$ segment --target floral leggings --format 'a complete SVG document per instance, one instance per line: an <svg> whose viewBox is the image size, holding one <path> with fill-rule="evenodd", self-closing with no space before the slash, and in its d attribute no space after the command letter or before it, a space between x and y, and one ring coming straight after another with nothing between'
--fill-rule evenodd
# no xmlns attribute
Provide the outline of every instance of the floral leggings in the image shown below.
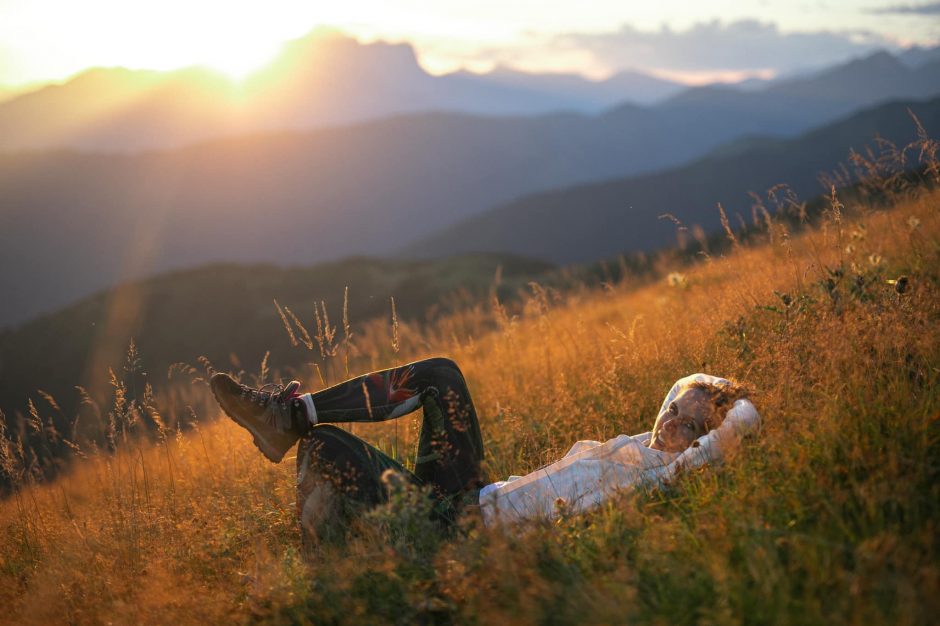
<svg viewBox="0 0 940 626"><path fill-rule="evenodd" d="M455 362L445 358L432 358L354 378L312 394L318 422L301 438L297 454L298 474L298 506L300 514L316 486L326 481L348 501L369 507L386 501L387 493L382 481L382 474L389 469L399 472L416 485L429 486L436 501L435 513L444 520L452 519L464 496L474 493L482 486L481 466L483 447L478 421L464 378ZM408 471L396 460L352 434L331 424L337 422L376 422L394 419L414 411L420 406L424 409L413 473Z"/></svg>

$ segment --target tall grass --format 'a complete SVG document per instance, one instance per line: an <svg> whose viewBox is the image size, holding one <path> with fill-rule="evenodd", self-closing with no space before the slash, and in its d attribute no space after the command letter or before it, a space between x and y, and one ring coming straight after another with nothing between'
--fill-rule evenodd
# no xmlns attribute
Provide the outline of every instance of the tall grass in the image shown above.
<svg viewBox="0 0 940 626"><path fill-rule="evenodd" d="M663 491L626 495L589 514L508 529L485 529L471 512L443 536L430 526L414 493L404 490L349 530L347 540L302 554L295 514L293 460L271 466L252 446L249 435L227 420L197 420L216 416L198 369L176 368L195 384L168 383L161 389L128 390L126 372L114 377L115 403L104 421L112 451L69 440L85 455L53 481L41 481L16 438L3 438L3 468L16 487L0 508L0 597L9 623L213 623L230 620L281 623L888 623L927 624L940 609L937 528L940 511L940 191L890 179L873 194L845 200L833 191L821 221L811 230L764 210L761 229L723 249L714 246L696 262L662 261L656 281L557 291L534 283L516 309L493 299L422 326L395 319L352 326L344 306L342 340L322 304L310 322L284 307L280 315L311 359L303 378L314 389L360 371L441 353L455 358L464 370L481 419L491 478L523 473L558 458L575 440L648 430L663 395L675 378L698 370L736 378L750 387L765 424L760 436L721 466L685 474ZM394 424L356 426L356 432L405 457L416 441L417 417ZM33 409L36 433L57 442L39 407ZM145 419L157 424L150 438L134 433L134 424ZM253 379L259 381L271 376L265 362Z"/></svg>

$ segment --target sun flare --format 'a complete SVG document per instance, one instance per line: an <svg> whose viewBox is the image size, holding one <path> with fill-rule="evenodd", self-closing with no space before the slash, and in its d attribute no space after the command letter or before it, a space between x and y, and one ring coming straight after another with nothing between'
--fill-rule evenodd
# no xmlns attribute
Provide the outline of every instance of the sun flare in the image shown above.
<svg viewBox="0 0 940 626"><path fill-rule="evenodd" d="M43 2L33 3L26 0L10 0L13 4L9 13L0 17L0 70L15 78L6 81L16 83L14 69L24 75L57 75L63 78L89 67L118 65L136 69L169 70L202 65L238 80L263 67L274 59L285 42L301 37L314 28L327 22L340 23L356 16L353 12L333 10L315 3L296 0L273 0L264 4L231 3L218 0L167 0L158 4L125 3L120 0L91 0L87 3L64 4L56 7L56 21L42 20ZM42 41L43 54L20 58L15 52L35 46ZM85 32L80 45L75 44L75 30Z"/></svg>
<svg viewBox="0 0 940 626"><path fill-rule="evenodd" d="M229 40L225 36L206 44L202 49L196 49L192 51L191 58L195 59L195 64L201 65L224 74L232 80L239 81L266 66L277 54L279 47L279 42Z"/></svg>

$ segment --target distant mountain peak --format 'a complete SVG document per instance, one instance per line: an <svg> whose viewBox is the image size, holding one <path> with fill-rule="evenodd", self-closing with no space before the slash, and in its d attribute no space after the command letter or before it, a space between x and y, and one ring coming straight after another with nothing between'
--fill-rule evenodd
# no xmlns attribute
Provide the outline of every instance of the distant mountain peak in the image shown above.
<svg viewBox="0 0 940 626"><path fill-rule="evenodd" d="M860 58L849 62L845 67L850 67L854 65L858 65L879 66L889 68L904 68L903 63L895 56L885 49L879 49L866 56Z"/></svg>
<svg viewBox="0 0 940 626"><path fill-rule="evenodd" d="M896 57L886 50L881 49L864 56L854 58L842 64L822 70L814 76L818 79L847 76L856 76L863 75L867 76L882 75L888 73L896 73L905 74L909 72L908 67Z"/></svg>
<svg viewBox="0 0 940 626"><path fill-rule="evenodd" d="M899 59L909 67L915 69L927 64L940 62L940 45L929 47L924 47L916 45L901 52L897 55Z"/></svg>
<svg viewBox="0 0 940 626"><path fill-rule="evenodd" d="M327 59L334 61L355 58L377 63L393 61L399 66L411 66L420 69L415 50L410 43L392 43L380 40L368 43L362 43L355 38L341 31L326 27L317 27L304 36L286 43L278 57L271 65L276 65L283 62L294 63L321 63Z"/></svg>

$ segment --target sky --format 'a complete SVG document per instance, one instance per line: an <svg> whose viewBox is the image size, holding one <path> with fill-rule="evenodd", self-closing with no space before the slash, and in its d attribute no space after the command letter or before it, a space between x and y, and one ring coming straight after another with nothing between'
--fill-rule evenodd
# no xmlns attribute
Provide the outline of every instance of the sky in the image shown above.
<svg viewBox="0 0 940 626"><path fill-rule="evenodd" d="M9 86L63 79L93 65L165 70L201 64L239 78L259 68L276 55L281 45L319 26L334 26L364 41L382 40L413 43L422 66L436 74L463 68L484 72L497 64L533 71L566 71L601 78L619 70L635 69L691 83L756 76L769 77L831 64L881 48L891 49L940 43L940 2L917 0L658 0L652 3L626 0L348 0L266 0L260 3L223 0L0 0L0 84Z"/></svg>

